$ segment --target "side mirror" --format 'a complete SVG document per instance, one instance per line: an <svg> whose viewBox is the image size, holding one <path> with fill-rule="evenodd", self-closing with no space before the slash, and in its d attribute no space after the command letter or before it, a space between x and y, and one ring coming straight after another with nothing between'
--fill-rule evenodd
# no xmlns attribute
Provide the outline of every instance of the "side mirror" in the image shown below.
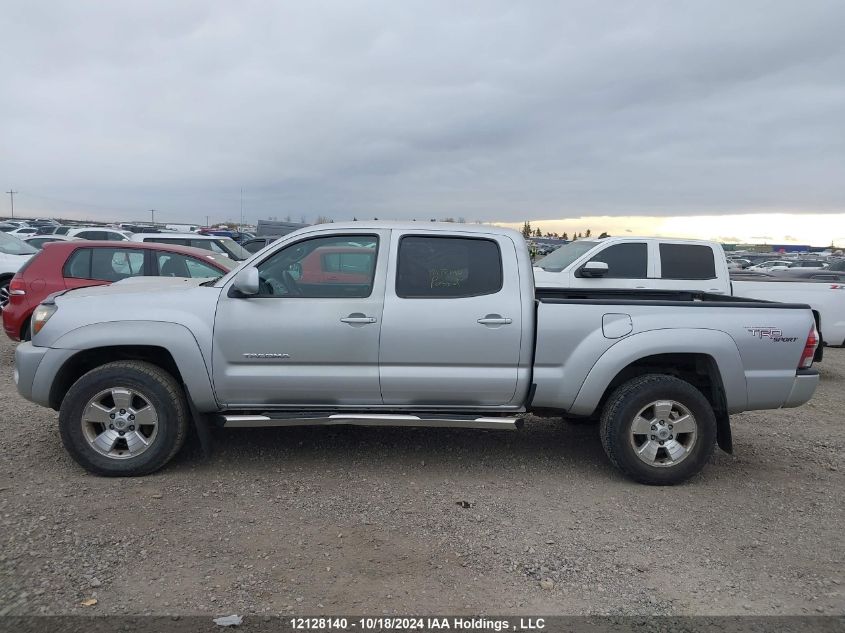
<svg viewBox="0 0 845 633"><path fill-rule="evenodd" d="M589 261L579 271L580 277L599 278L605 276L609 271L608 263L597 261Z"/></svg>
<svg viewBox="0 0 845 633"><path fill-rule="evenodd" d="M233 282L233 288L244 296L251 296L259 293L259 287L260 283L258 270L254 266L250 266L239 272L236 276Z"/></svg>

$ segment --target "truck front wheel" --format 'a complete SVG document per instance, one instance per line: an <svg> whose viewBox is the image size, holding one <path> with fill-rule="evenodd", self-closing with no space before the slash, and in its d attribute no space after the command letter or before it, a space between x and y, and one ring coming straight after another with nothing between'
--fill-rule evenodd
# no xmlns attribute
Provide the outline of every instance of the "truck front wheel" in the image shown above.
<svg viewBox="0 0 845 633"><path fill-rule="evenodd" d="M107 476L137 476L152 473L166 464L178 451L184 443L189 427L188 411L183 392L177 382L169 373L150 363L138 361L120 361L106 364L90 371L76 381L65 396L60 409L59 422L61 437L65 448L82 467L95 474Z"/></svg>
<svg viewBox="0 0 845 633"><path fill-rule="evenodd" d="M652 485L672 485L682 482L700 472L712 454L716 441L716 421L711 405L700 391L688 382L666 375L646 375L631 380L617 388L607 401L602 413L600 432L604 449L613 464L629 477L641 483Z"/></svg>

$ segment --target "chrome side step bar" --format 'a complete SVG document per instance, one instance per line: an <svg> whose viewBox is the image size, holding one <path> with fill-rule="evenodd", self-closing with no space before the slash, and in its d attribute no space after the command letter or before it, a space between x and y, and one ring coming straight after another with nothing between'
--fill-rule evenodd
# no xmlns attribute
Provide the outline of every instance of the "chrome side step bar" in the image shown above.
<svg viewBox="0 0 845 633"><path fill-rule="evenodd" d="M224 415L219 416L225 428L268 427L347 425L364 426L416 427L495 429L509 430L522 428L523 422L522 418L493 417L481 417L454 415L436 416L394 414L343 413L311 415L306 414L273 416L264 414Z"/></svg>

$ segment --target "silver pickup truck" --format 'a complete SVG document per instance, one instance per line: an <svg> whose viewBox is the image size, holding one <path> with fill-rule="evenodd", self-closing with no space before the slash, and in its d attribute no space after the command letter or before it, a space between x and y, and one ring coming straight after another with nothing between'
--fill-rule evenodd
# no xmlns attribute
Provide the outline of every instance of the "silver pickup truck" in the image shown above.
<svg viewBox="0 0 845 633"><path fill-rule="evenodd" d="M818 338L808 306L764 302L681 290L535 289L529 252L520 233L496 227L422 223L357 223L311 226L281 238L220 279L142 279L54 294L32 315L33 340L17 347L15 375L19 391L27 399L59 411L59 427L65 447L82 467L104 476L143 475L161 468L177 453L193 425L205 437L210 423L233 427L345 424L510 429L521 427L524 413L600 419L601 441L611 461L629 477L646 484L675 484L701 471L716 445L731 451L730 414L747 410L799 406L810 399L820 379L811 367Z"/></svg>

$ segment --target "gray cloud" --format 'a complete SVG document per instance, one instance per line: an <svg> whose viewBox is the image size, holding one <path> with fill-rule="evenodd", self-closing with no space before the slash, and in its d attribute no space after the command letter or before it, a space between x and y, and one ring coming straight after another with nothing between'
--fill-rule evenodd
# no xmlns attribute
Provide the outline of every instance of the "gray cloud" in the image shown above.
<svg viewBox="0 0 845 633"><path fill-rule="evenodd" d="M270 215L398 218L448 216L507 221L590 215L671 215L746 212L845 212L845 83L845 4L837 0L802 3L747 0L743 2L470 2L165 2L153 0L142 3L17 3L0 13L2 98L0 102L0 184L20 190L19 204L34 211L83 213L91 217L141 217L153 206L164 220L237 217L241 185L248 219Z"/></svg>

